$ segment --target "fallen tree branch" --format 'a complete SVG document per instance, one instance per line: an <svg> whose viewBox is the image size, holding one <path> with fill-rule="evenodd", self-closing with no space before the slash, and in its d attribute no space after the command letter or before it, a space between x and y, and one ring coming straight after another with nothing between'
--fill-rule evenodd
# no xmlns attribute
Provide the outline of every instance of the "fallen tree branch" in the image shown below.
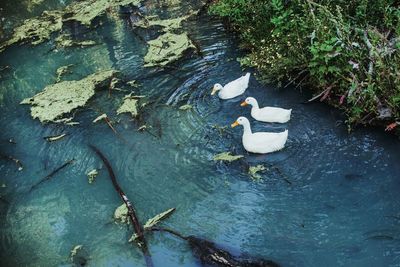
<svg viewBox="0 0 400 267"><path fill-rule="evenodd" d="M5 159L12 161L14 161L17 166L19 172L20 171L23 169L23 168L22 164L20 160L8 155L0 155L0 158Z"/></svg>
<svg viewBox="0 0 400 267"><path fill-rule="evenodd" d="M122 190L118 183L114 172L109 161L107 159L102 153L99 149L92 145L88 145L101 159L105 165L108 171L110 178L115 189L125 204L128 210L128 215L131 222L133 226L136 236L137 243L141 250L144 256L146 263L147 267L153 267L153 263L151 257L144 234L143 229L136 214L135 210L132 203L130 202L128 198Z"/></svg>
<svg viewBox="0 0 400 267"><path fill-rule="evenodd" d="M73 159L66 161L64 164L54 170L49 174L39 181L39 182L32 186L30 190L28 191L30 192L34 189L39 185L48 180L52 178L52 176L53 176L61 170L69 165L75 161L75 159Z"/></svg>

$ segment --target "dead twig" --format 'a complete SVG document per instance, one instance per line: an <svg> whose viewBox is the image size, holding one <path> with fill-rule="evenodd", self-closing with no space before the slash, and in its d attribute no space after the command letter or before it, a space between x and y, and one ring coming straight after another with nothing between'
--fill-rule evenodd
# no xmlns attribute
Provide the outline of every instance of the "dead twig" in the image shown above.
<svg viewBox="0 0 400 267"><path fill-rule="evenodd" d="M76 160L74 159L73 159L66 161L64 164L54 170L49 174L42 179L34 185L33 185L29 191L30 192L38 186L44 182L50 179L57 173L66 167L71 164Z"/></svg>
<svg viewBox="0 0 400 267"><path fill-rule="evenodd" d="M98 155L105 165L108 171L110 178L115 189L126 206L128 210L128 215L131 222L133 226L136 236L137 243L141 250L144 256L146 263L147 267L153 267L153 263L151 257L144 234L143 228L142 227L137 216L133 205L130 201L117 182L115 174L108 159L105 157L99 149L92 145L88 146Z"/></svg>
<svg viewBox="0 0 400 267"><path fill-rule="evenodd" d="M12 161L14 161L17 166L19 172L20 171L24 168L23 167L21 161L18 159L8 155L0 155L0 158Z"/></svg>

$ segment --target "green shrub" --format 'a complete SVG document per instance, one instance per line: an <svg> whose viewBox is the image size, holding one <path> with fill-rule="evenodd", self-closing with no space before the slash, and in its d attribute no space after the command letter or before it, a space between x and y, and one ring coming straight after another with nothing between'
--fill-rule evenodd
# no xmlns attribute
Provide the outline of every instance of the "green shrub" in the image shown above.
<svg viewBox="0 0 400 267"><path fill-rule="evenodd" d="M400 10L398 0L321 0L317 2L306 0L218 0L211 6L210 13L228 18L233 28L241 34L243 47L250 51L246 57L241 59L241 64L256 67L262 81L280 83L289 81L306 84L313 90L319 99L343 108L347 113L349 126L359 123L370 123L381 121L399 120L400 116L400 53Z"/></svg>

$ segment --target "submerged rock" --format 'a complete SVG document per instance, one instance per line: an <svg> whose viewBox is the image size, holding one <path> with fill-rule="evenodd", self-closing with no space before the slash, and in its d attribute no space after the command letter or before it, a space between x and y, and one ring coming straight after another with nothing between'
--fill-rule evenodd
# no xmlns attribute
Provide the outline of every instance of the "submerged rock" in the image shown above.
<svg viewBox="0 0 400 267"><path fill-rule="evenodd" d="M160 20L158 16L147 16L142 19L134 24L135 27L146 28L155 27L153 26L158 26L162 27L164 31L169 31L181 28L181 25L182 21L186 20L193 15L197 14L197 12L193 12L189 14L188 15L170 19L161 19Z"/></svg>
<svg viewBox="0 0 400 267"><path fill-rule="evenodd" d="M0 45L0 53L7 47L14 44L23 43L30 41L32 45L36 45L50 39L52 33L56 32L61 30L62 26L62 12L58 11L44 11L41 16L30 19L25 20L22 25L14 29L14 32L11 38Z"/></svg>
<svg viewBox="0 0 400 267"><path fill-rule="evenodd" d="M56 83L57 83L61 81L61 77L67 73L69 72L69 70L73 65L74 64L70 64L65 66L59 67L56 71L57 76Z"/></svg>
<svg viewBox="0 0 400 267"><path fill-rule="evenodd" d="M147 53L144 58L144 67L164 66L178 59L182 56L184 52L190 49L195 49L194 45L186 33L177 34L168 32L163 34L156 39L152 40L148 42L149 48Z"/></svg>
<svg viewBox="0 0 400 267"><path fill-rule="evenodd" d="M95 89L102 86L106 83L110 81L117 72L113 70L109 70L105 71L101 71L88 76L82 80L65 81L47 86L45 87L43 91L37 94L31 98L27 98L22 101L21 104L31 104L31 114L34 119L38 118L42 123L51 122L63 122L70 119L61 118L62 116L71 112L77 108L84 106L87 102L95 93Z"/></svg>

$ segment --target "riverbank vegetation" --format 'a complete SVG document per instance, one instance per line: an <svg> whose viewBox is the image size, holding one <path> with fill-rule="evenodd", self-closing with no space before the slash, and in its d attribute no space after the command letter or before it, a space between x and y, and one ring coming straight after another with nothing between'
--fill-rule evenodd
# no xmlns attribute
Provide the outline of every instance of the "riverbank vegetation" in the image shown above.
<svg viewBox="0 0 400 267"><path fill-rule="evenodd" d="M279 83L282 87L288 84L304 85L312 90L315 96L311 99L327 102L346 111L349 128L359 124L387 124L400 120L400 3L394 0L323 0L319 1L303 0L218 0L210 8L210 13L227 18L231 27L240 33L243 48L249 51L248 55L240 59L241 65L256 67L259 72L259 77L262 81Z"/></svg>

